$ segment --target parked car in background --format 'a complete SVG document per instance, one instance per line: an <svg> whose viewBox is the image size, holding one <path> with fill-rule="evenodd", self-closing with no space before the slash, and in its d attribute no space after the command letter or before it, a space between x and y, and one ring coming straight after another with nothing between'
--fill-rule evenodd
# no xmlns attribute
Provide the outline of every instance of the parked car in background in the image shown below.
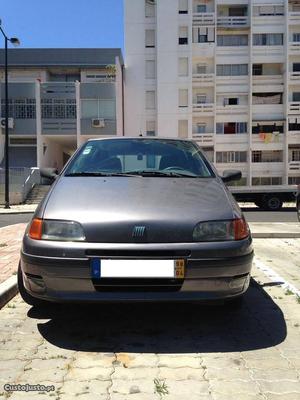
<svg viewBox="0 0 300 400"><path fill-rule="evenodd" d="M231 299L243 294L249 285L253 254L252 240L248 225L239 207L224 183L241 177L240 171L226 171L222 179L194 142L186 140L138 137L89 140L78 150L59 176L49 175L56 178L49 192L36 211L24 235L18 278L20 293L26 302L33 305L42 304L45 300L59 302L142 301L161 301Z"/></svg>

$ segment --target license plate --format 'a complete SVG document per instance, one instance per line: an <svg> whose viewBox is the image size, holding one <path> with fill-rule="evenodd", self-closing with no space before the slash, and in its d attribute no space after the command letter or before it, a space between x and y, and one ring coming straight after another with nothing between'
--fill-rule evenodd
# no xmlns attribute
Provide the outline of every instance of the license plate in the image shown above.
<svg viewBox="0 0 300 400"><path fill-rule="evenodd" d="M170 278L183 279L185 270L185 260L182 259L178 260L122 260L108 259L102 260L98 258L91 259L91 274L93 279L106 278Z"/></svg>

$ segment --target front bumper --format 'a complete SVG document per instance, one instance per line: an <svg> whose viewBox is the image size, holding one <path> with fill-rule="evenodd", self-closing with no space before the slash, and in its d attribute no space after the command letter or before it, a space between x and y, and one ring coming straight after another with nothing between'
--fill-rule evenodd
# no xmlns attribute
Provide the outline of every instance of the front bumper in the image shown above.
<svg viewBox="0 0 300 400"><path fill-rule="evenodd" d="M35 241L25 236L21 256L21 266L23 273L25 289L33 296L51 301L64 302L132 301L178 301L222 299L238 296L246 291L249 284L253 255L252 242L251 238L234 242L202 243L137 244L66 243L43 241ZM101 258L115 258L154 259L170 258L170 253L175 256L171 258L182 258L181 254L185 254L186 264L186 272L184 280L168 282L146 282L141 289L129 285L120 289L114 286L104 290L91 277L90 259L94 255Z"/></svg>

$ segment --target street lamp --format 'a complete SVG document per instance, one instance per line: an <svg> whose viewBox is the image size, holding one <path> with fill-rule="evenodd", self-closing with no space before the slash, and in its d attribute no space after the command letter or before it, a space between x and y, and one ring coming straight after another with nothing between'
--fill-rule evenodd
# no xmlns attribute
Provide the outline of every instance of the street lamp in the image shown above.
<svg viewBox="0 0 300 400"><path fill-rule="evenodd" d="M8 48L8 42L11 42L15 46L21 45L19 39L14 37L8 38L1 26L1 19L0 21L0 30L4 37L5 41L5 207L6 209L10 208L9 195L9 138L8 115L9 111L8 102L8 62L7 64L8 54L7 50Z"/></svg>

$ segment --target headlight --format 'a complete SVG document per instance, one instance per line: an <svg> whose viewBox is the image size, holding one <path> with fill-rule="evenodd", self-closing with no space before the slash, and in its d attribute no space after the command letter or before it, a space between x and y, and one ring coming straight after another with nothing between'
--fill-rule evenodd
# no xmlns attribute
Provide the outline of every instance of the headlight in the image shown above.
<svg viewBox="0 0 300 400"><path fill-rule="evenodd" d="M243 217L242 219L238 219L226 221L217 221L201 222L196 225L193 232L193 240L201 242L220 241L224 241L239 240L243 239L249 236L250 231L247 223Z"/></svg>
<svg viewBox="0 0 300 400"><path fill-rule="evenodd" d="M85 241L85 235L81 226L79 223L72 221L64 221L50 220L34 219L31 224L29 231L29 237L33 239L40 240L66 241Z"/></svg>

